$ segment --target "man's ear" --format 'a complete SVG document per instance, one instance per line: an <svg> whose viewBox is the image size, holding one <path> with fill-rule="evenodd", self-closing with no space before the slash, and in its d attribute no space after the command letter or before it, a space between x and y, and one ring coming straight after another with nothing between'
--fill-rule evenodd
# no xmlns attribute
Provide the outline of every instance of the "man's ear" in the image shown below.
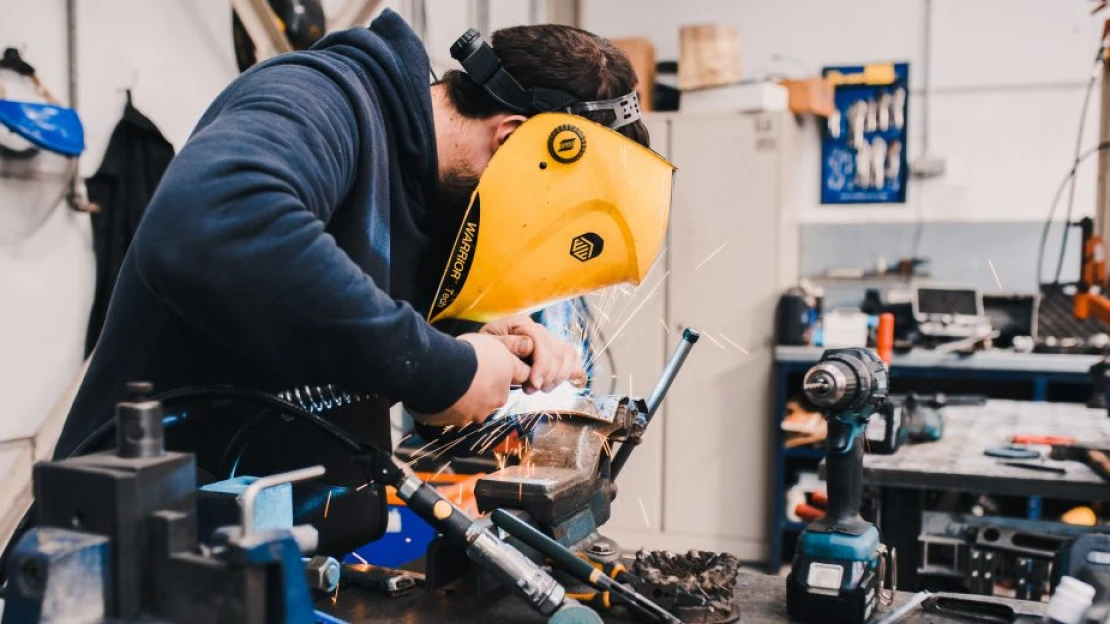
<svg viewBox="0 0 1110 624"><path fill-rule="evenodd" d="M491 140L491 151L495 152L511 135L522 124L527 120L527 117L520 115L503 115L494 130Z"/></svg>

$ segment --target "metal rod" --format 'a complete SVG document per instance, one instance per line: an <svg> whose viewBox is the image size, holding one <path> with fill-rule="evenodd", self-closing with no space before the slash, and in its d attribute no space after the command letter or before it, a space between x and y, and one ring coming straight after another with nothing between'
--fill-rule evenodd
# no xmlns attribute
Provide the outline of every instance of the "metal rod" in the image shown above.
<svg viewBox="0 0 1110 624"><path fill-rule="evenodd" d="M254 526L253 510L256 498L262 490L282 484L305 480L325 475L325 467L317 465L279 474L260 478L251 483L240 495L239 500L242 511L242 521L243 537L248 538L253 534Z"/></svg>
<svg viewBox="0 0 1110 624"><path fill-rule="evenodd" d="M875 624L893 624L903 619L912 611L920 607L923 602L933 594L925 590L914 595L904 604L881 619Z"/></svg>
<svg viewBox="0 0 1110 624"><path fill-rule="evenodd" d="M687 327L684 331L680 340L650 396L646 401L647 411L645 429L658 410L689 353L700 337L700 333L696 330ZM625 442L621 446L612 460L611 477L614 481L623 468L636 445Z"/></svg>
<svg viewBox="0 0 1110 624"><path fill-rule="evenodd" d="M493 524L553 560L557 566L580 581L602 591L608 591L622 599L628 606L642 615L659 622L682 624L681 620L628 585L619 582L609 577L567 548L505 510L497 509L492 512L491 517Z"/></svg>

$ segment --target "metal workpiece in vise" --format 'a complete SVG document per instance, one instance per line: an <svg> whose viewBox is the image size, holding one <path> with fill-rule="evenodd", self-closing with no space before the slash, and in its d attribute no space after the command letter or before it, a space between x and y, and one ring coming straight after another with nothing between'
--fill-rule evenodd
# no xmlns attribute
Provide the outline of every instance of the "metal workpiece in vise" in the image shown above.
<svg viewBox="0 0 1110 624"><path fill-rule="evenodd" d="M612 564L623 554L618 544L599 533L599 528L610 518L612 501L618 492L614 480L642 436L699 335L695 330L687 328L648 400L625 396L552 396L549 403L529 401L527 411L502 416L536 424L523 451L519 465L506 467L479 479L475 487L475 497L479 510L484 513L497 509L508 510L566 547L601 564ZM448 539L438 538L429 546L427 562L428 587L441 587L471 572L468 561ZM485 575L468 575L480 594L498 585ZM544 559L538 552L510 537L509 542L542 564ZM558 577L570 586L574 587L574 580Z"/></svg>
<svg viewBox="0 0 1110 624"><path fill-rule="evenodd" d="M315 528L291 526L262 528L256 518L258 497L271 485L322 474L320 467L257 480L238 496L243 510L243 525L217 530L218 541L201 546L197 539L197 493L195 460L192 454L165 451L162 439L162 405L149 398L151 384L128 384L129 398L119 403L116 410L117 450L37 464L33 470L37 525L20 539L9 555L3 624L59 622L86 623L155 621L171 623L215 622L280 623L290 624L315 621L302 555L316 544Z"/></svg>
<svg viewBox="0 0 1110 624"><path fill-rule="evenodd" d="M860 624L867 621L881 599L886 549L880 542L877 527L860 517L864 432L868 419L884 405L889 391L889 376L886 366L872 350L857 348L828 350L803 378L803 388L806 398L822 410L828 422L828 436L826 442L826 476L829 505L824 516L810 524L800 535L792 568L787 580L787 607L791 618L803 622L837 622Z"/></svg>

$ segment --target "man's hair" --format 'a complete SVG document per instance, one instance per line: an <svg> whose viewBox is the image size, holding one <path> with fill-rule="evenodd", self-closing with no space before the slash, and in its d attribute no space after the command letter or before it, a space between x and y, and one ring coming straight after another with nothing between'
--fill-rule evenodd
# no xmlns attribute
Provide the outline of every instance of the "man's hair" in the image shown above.
<svg viewBox="0 0 1110 624"><path fill-rule="evenodd" d="M490 44L500 59L505 70L525 88L542 87L562 90L583 101L614 99L632 92L637 84L636 74L627 56L609 41L584 30L564 25L544 24L506 28L493 32ZM470 118L484 118L509 111L501 106L464 72L451 69L443 75L442 80L451 103L462 116ZM621 127L617 131L645 146L649 146L649 134L641 120ZM591 111L582 115L605 126L613 121L613 113L609 111Z"/></svg>

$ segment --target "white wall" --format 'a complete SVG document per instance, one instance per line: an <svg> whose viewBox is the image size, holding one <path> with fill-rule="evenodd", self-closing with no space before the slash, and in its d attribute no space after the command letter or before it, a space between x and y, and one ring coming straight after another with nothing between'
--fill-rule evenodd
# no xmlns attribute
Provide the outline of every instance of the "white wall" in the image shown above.
<svg viewBox="0 0 1110 624"><path fill-rule="evenodd" d="M1090 16L1091 3L1081 0L933 0L932 80L935 91L932 112L931 151L947 160L947 175L937 180L912 181L906 206L822 207L819 202L819 142L813 122L801 150L800 209L803 222L895 222L916 220L918 209L932 221L1043 221L1057 186L1071 166L1086 80L1092 65L1104 15ZM816 74L822 66L877 61L909 61L914 96L911 100L909 154L913 158L921 149L925 0L797 0L793 1L643 0L634 3L609 0L584 0L583 27L608 37L644 35L653 40L659 58L677 58L679 25L725 21L740 31L743 65L748 76L767 73ZM1094 158L1080 171L1075 203L1079 214L1092 214L1095 194ZM1098 87L1088 116L1084 147L1097 143Z"/></svg>
<svg viewBox="0 0 1110 624"><path fill-rule="evenodd" d="M77 2L79 109L86 131L87 150L79 162L82 175L91 175L100 164L110 133L122 113L125 87L132 86L135 105L155 122L175 146L181 146L208 103L237 72L231 48L229 0L99 0L95 2ZM16 245L0 249L0 395L5 399L0 421L0 441L33 436L81 364L88 316L96 276L88 216L70 211L63 204L36 234ZM0 15L0 47L17 46L54 93L64 101L67 97L66 21L64 0L4 0ZM6 199L0 195L0 210Z"/></svg>

